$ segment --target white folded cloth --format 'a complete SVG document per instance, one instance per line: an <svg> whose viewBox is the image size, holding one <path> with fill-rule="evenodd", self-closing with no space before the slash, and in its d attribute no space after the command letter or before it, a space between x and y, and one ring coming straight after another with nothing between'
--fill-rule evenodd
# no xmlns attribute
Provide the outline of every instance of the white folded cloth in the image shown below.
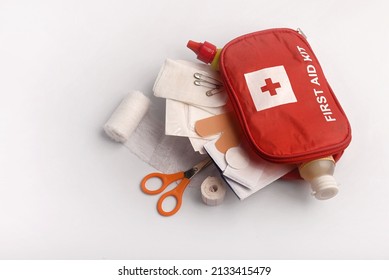
<svg viewBox="0 0 389 280"><path fill-rule="evenodd" d="M225 113L226 94L222 89L218 89L219 93L211 96L207 96L207 91L211 89L207 86L199 86L194 83L195 79L194 74L199 73L212 79L220 80L219 73L213 70L207 65L181 60L175 60L167 59L162 67L154 85L154 96L166 98L165 135L188 137L193 147L194 151L205 153L203 146L207 141L213 139L218 136L208 137L204 138L198 135L195 130L195 124L198 120L210 117L214 115Z"/></svg>
<svg viewBox="0 0 389 280"><path fill-rule="evenodd" d="M180 60L176 60L166 59L166 60L159 73L154 85L153 90L155 96L180 101L184 103L200 106L209 107L219 107L225 105L227 100L227 97L224 91L220 93L211 96L207 96L206 93L210 88L203 86L198 86L194 84L195 79L194 75L196 72L214 79L220 80L219 73L211 69L208 65Z"/></svg>

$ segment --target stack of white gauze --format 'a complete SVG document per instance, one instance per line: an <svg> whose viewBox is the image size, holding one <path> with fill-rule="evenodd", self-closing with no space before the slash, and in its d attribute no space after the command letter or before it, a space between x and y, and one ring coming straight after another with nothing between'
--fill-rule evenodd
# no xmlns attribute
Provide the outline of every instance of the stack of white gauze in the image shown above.
<svg viewBox="0 0 389 280"><path fill-rule="evenodd" d="M165 131L166 135L178 136L189 138L194 150L201 153L205 153L203 146L206 142L216 137L203 138L196 133L194 126L197 120L220 114L224 112L227 99L225 91L221 88L215 88L221 85L219 74L206 65L182 60L175 60L167 59L161 68L153 88L154 96L166 99L166 108ZM210 95L206 93L212 89L214 86L216 92ZM212 82L207 82L207 79ZM200 79L195 77L201 77Z"/></svg>

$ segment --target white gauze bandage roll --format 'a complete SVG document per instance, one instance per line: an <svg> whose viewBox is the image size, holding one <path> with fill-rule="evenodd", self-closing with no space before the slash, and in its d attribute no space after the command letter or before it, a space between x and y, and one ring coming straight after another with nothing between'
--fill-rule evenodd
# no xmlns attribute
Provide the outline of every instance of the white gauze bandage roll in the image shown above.
<svg viewBox="0 0 389 280"><path fill-rule="evenodd" d="M220 204L223 202L226 192L226 187L225 187L220 179L216 177L210 176L208 176L203 182L201 185L201 191L202 199L204 203L210 206L215 206Z"/></svg>
<svg viewBox="0 0 389 280"><path fill-rule="evenodd" d="M150 101L149 98L139 91L132 91L125 97L106 123L105 122L104 129L107 135L115 141L123 143L127 141L129 137L139 124L140 122L147 112L150 105Z"/></svg>

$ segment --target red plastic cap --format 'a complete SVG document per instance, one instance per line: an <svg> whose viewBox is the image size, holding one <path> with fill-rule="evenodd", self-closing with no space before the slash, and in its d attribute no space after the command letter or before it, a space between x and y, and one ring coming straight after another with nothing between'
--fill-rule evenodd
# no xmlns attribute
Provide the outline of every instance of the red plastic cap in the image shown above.
<svg viewBox="0 0 389 280"><path fill-rule="evenodd" d="M187 44L187 47L197 54L197 59L198 59L208 64L212 62L216 54L217 50L216 46L206 41L203 43L195 42L191 40L189 40Z"/></svg>

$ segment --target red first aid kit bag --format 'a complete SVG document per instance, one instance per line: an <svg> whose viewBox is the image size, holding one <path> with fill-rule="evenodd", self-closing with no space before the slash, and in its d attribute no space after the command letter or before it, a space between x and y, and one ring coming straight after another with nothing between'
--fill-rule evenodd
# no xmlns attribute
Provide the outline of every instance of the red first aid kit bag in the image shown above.
<svg viewBox="0 0 389 280"><path fill-rule="evenodd" d="M346 116L325 77L321 67L314 53L304 36L295 30L282 28L261 31L241 36L229 42L221 51L219 64L221 76L228 95L245 136L253 149L259 156L269 161L279 163L300 163L332 155L337 160L351 141L351 129Z"/></svg>

